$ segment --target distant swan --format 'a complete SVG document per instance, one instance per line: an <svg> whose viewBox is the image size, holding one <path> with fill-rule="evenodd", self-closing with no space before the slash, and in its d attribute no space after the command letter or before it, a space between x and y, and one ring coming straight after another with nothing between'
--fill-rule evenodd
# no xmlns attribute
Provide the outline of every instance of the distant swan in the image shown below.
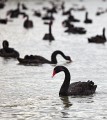
<svg viewBox="0 0 107 120"><path fill-rule="evenodd" d="M86 12L84 23L92 23L92 20L88 18L88 12Z"/></svg>
<svg viewBox="0 0 107 120"><path fill-rule="evenodd" d="M15 50L13 48L9 48L9 44L7 40L4 40L2 44L3 46L2 50L1 48L0 51L0 56L3 57L7 57L18 58L19 57L19 53Z"/></svg>
<svg viewBox="0 0 107 120"><path fill-rule="evenodd" d="M62 71L65 73L65 78L63 83L61 87L59 92L59 96L64 96L79 95L90 95L94 93L95 93L95 91L97 87L98 86L93 84L95 83L93 81L81 82L82 81L72 83L71 85L70 82L70 73L68 69L66 67L62 66L56 66L53 71L53 76L58 73Z"/></svg>
<svg viewBox="0 0 107 120"><path fill-rule="evenodd" d="M33 21L31 20L29 20L29 16L27 14L23 17L26 17L26 19L23 24L24 28L26 29L33 28Z"/></svg>
<svg viewBox="0 0 107 120"><path fill-rule="evenodd" d="M50 42L56 39L54 37L52 34L52 26L53 22L51 20L50 23L46 23L44 24L49 24L49 33L46 33L43 38L43 40L49 40Z"/></svg>
<svg viewBox="0 0 107 120"><path fill-rule="evenodd" d="M75 27L74 25L70 24L66 23L68 24L64 24L67 25L68 29L67 27L67 30L64 31L68 33L71 34L69 33L78 34L85 34L86 32L85 28L81 27Z"/></svg>
<svg viewBox="0 0 107 120"><path fill-rule="evenodd" d="M105 29L104 27L103 29L103 34L101 35L97 35L94 37L88 38L88 42L91 43L105 43L106 42Z"/></svg>

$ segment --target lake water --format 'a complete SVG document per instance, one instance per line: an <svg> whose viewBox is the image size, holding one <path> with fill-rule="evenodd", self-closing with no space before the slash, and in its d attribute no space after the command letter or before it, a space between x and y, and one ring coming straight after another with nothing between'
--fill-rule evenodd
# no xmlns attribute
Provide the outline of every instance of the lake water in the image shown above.
<svg viewBox="0 0 107 120"><path fill-rule="evenodd" d="M23 27L23 23L24 19L21 16L17 19L13 19L13 22L10 22L6 25L0 24L0 49L2 46L2 41L6 39L10 42L10 47L16 48L15 49L20 52L20 57L24 58L24 55L28 54L39 55L43 56L50 60L52 52L56 50L62 50L65 54L70 56L73 61L72 63L66 63L64 59L60 56L57 56L58 61L58 65L62 65L66 66L69 70L71 74L71 82L93 80L97 85L97 89L95 94L90 96L74 97L75 96L63 97L59 97L59 90L62 83L64 79L64 73L62 72L58 74L53 78L51 77L55 65L46 64L38 66L29 66L19 65L17 60L13 59L5 59L0 56L0 120L106 120L107 118L107 43L103 44L89 44L87 38L94 36L98 34L102 34L102 29L104 26L107 30L107 13L100 16L96 16L95 14L99 7L106 9L107 2L102 2L102 0L86 0L82 1L76 0L67 0L65 3L66 9L73 6L74 4L78 4L78 8L84 5L89 13L89 18L93 19L93 24L87 25L83 23L85 14L85 11L77 12L78 11L73 12L75 17L82 21L79 23L75 23L76 26L83 26L88 32L84 35L76 35L64 33L65 28L60 24L66 17L61 15L61 10L55 16L56 20L54 21L52 30L55 40L51 43L42 40L44 34L48 32L48 28L47 25L44 25L41 19L34 16L33 15L32 9L38 10L39 9L43 12L42 7L51 5L46 1L22 1L30 8L27 12L32 20L34 24L34 28L26 31ZM8 1L5 8L2 10L0 10L0 17L4 17L7 10L14 8L16 8L17 2L15 1ZM107 37L107 31L106 34Z"/></svg>

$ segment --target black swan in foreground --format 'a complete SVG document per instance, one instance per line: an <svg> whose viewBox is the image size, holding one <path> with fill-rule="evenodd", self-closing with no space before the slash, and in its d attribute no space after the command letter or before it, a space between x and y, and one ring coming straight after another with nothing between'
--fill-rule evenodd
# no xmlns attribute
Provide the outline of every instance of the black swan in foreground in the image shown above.
<svg viewBox="0 0 107 120"><path fill-rule="evenodd" d="M103 29L103 34L101 35L97 35L94 37L88 38L88 42L91 43L105 43L106 42L105 29L104 27Z"/></svg>
<svg viewBox="0 0 107 120"><path fill-rule="evenodd" d="M51 56L51 61L41 56L36 55L32 55L28 56L27 54L24 58L17 58L20 64L46 64L44 63L51 64L57 64L57 60L56 57L59 53L65 60L69 60L67 61L72 62L71 58L69 57L71 56L66 56L62 51L58 50L57 50L53 52Z"/></svg>
<svg viewBox="0 0 107 120"><path fill-rule="evenodd" d="M43 38L43 40L49 40L50 42L56 39L54 37L52 34L52 26L53 22L51 20L50 23L45 22L45 24L48 24L49 26L49 33L46 33Z"/></svg>
<svg viewBox="0 0 107 120"><path fill-rule="evenodd" d="M59 92L59 96L64 96L79 95L90 95L94 93L95 93L95 91L97 87L97 85L94 85L94 82L89 80L86 82L80 82L82 81L72 83L71 85L70 82L70 73L68 69L66 67L62 66L56 66L53 71L53 76L58 73L62 71L65 73L65 79L61 87Z"/></svg>
<svg viewBox="0 0 107 120"><path fill-rule="evenodd" d="M88 12L86 12L84 23L89 24L87 23L92 23L92 20L88 18Z"/></svg>
<svg viewBox="0 0 107 120"><path fill-rule="evenodd" d="M19 53L15 50L13 48L9 48L9 42L6 40L4 40L2 44L3 46L2 50L1 48L0 51L0 56L3 57L7 57L18 58L19 57Z"/></svg>

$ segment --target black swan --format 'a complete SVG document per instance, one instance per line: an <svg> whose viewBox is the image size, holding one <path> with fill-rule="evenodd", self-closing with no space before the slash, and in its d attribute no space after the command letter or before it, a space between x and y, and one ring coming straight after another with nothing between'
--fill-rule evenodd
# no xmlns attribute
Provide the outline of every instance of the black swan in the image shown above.
<svg viewBox="0 0 107 120"><path fill-rule="evenodd" d="M86 12L84 23L88 24L86 23L92 23L92 20L88 18L88 12Z"/></svg>
<svg viewBox="0 0 107 120"><path fill-rule="evenodd" d="M2 44L3 48L1 49L0 50L0 56L3 57L7 57L18 58L19 57L19 53L15 50L13 48L9 48L9 42L6 40L4 40Z"/></svg>
<svg viewBox="0 0 107 120"><path fill-rule="evenodd" d="M27 54L24 58L18 58L19 63L22 64L46 64L44 63L51 64L57 64L57 61L56 56L59 54L65 59L70 62L72 62L71 58L69 57L71 56L66 56L62 51L58 50L57 50L53 52L51 56L51 61L41 56L36 55L32 55L28 56Z"/></svg>
<svg viewBox="0 0 107 120"><path fill-rule="evenodd" d="M41 13L39 10L34 10L33 9L34 13L33 15L39 17L41 17L42 14Z"/></svg>
<svg viewBox="0 0 107 120"><path fill-rule="evenodd" d="M26 29L33 28L33 21L31 20L29 20L29 16L27 14L23 17L26 17L26 19L23 24L24 28Z"/></svg>
<svg viewBox="0 0 107 120"><path fill-rule="evenodd" d="M95 93L95 91L97 87L97 85L94 85L94 82L89 80L86 82L80 82L82 81L72 83L71 85L70 82L70 73L68 69L66 67L62 66L56 66L53 71L53 76L58 73L62 71L65 73L65 79L61 87L59 92L59 96L64 96L79 95L90 95L94 93Z"/></svg>
<svg viewBox="0 0 107 120"><path fill-rule="evenodd" d="M85 34L86 32L86 30L82 27L75 27L75 26L71 24L70 26L69 24L69 28L68 26L67 30L64 31L68 33L71 34L69 33L76 34Z"/></svg>
<svg viewBox="0 0 107 120"><path fill-rule="evenodd" d="M43 40L49 40L50 42L56 39L54 37L52 34L52 26L53 22L51 20L50 23L46 23L46 22L44 23L49 25L49 33L46 33L43 38Z"/></svg>
<svg viewBox="0 0 107 120"><path fill-rule="evenodd" d="M15 10L11 10L7 11L7 15L9 15L11 19L12 18L18 18L18 17L20 13L20 2L19 4L18 2L17 7Z"/></svg>
<svg viewBox="0 0 107 120"><path fill-rule="evenodd" d="M97 35L94 37L88 38L88 42L91 43L105 43L106 42L105 29L104 27L103 29L103 34L101 35Z"/></svg>

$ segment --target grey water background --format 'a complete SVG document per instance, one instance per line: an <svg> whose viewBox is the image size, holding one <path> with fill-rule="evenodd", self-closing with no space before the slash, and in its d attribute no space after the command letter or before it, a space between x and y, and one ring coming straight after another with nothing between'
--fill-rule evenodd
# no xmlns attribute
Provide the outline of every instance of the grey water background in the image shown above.
<svg viewBox="0 0 107 120"><path fill-rule="evenodd" d="M10 42L10 47L14 47L18 51L20 52L20 57L24 57L25 54L35 54L43 56L50 60L51 54L53 51L58 49L63 51L66 55L70 55L73 62L69 64L65 62L61 56L57 56L58 60L58 65L62 65L66 66L69 70L71 74L71 82L92 80L98 85L97 89L95 94L90 96L74 97L75 96L63 97L59 97L58 93L61 85L64 79L64 75L62 71L53 78L51 77L53 69L55 65L46 64L38 66L27 66L19 65L17 60L13 59L5 59L0 57L0 120L62 120L107 120L107 43L103 44L89 44L87 38L93 36L97 34L102 34L102 29L104 26L107 30L107 13L100 16L96 16L95 14L99 7L106 9L107 2L102 2L102 0L86 0L82 1L76 0L69 0L65 1L66 9L77 3L80 8L83 4L89 13L89 18L93 18L93 24L87 25L83 23L85 14L85 11L81 12L73 12L74 16L82 21L79 23L75 23L76 26L82 26L86 28L88 34L82 35L76 35L64 33L64 29L61 23L66 17L62 16L60 10L55 16L56 19L53 24L53 33L55 40L51 44L47 41L42 41L43 35L49 31L47 25L44 25L41 19L33 16L32 8L36 10L38 9L42 10L42 6L48 6L50 5L48 1L28 1L22 0L29 8L27 12L34 23L34 28L30 30L24 30L23 25L24 18L20 17L5 25L0 24L0 49L2 46L2 42L5 38ZM16 7L18 1L8 1L5 8L2 10L0 10L0 17L4 17L7 10L11 9ZM57 4L61 2L59 0ZM107 31L106 34L107 37Z"/></svg>

